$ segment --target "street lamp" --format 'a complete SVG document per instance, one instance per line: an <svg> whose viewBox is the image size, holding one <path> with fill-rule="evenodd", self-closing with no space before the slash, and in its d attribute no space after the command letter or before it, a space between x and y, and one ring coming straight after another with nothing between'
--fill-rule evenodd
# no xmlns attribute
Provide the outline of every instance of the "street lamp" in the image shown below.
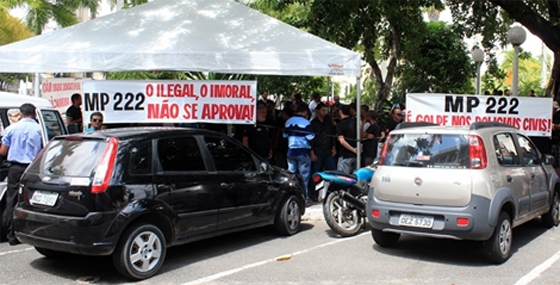
<svg viewBox="0 0 560 285"><path fill-rule="evenodd" d="M513 26L508 32L507 37L509 42L513 45L514 49L513 68L512 91L512 96L518 96L518 61L519 47L526 39L526 33L524 29L520 26Z"/></svg>
<svg viewBox="0 0 560 285"><path fill-rule="evenodd" d="M481 83L481 77L480 70L482 61L483 63L484 57L484 52L479 48L475 48L471 53L473 59L476 64L477 75L476 86L476 95L480 95Z"/></svg>

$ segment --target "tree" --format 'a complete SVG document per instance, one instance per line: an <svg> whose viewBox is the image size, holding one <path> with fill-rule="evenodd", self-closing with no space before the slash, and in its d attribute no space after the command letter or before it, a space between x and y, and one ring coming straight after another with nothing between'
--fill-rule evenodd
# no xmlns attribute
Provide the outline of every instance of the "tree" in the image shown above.
<svg viewBox="0 0 560 285"><path fill-rule="evenodd" d="M516 20L532 33L539 37L554 54L554 61L551 76L547 87L546 96L558 98L560 90L560 25L560 1L540 0L522 1L500 0L446 0L451 10L455 22L459 24L459 32L469 37L478 34L482 36L482 44L488 53L492 54L493 48L497 45L503 47L508 44L506 36L511 24ZM496 63L492 61L492 69L497 70Z"/></svg>
<svg viewBox="0 0 560 285"><path fill-rule="evenodd" d="M0 45L2 45L22 40L28 38L32 36L32 34L21 20L14 17L9 14L9 9L7 5L4 1L0 0ZM14 83L21 79L25 79L28 74L9 73L0 73L0 86L5 86L4 82L5 83Z"/></svg>
<svg viewBox="0 0 560 285"><path fill-rule="evenodd" d="M0 1L0 45L2 45L22 40L28 38L32 36L32 34L22 22L21 20L14 17L9 14L9 7L1 0Z"/></svg>
<svg viewBox="0 0 560 285"><path fill-rule="evenodd" d="M395 1L373 0L352 1L332 0L316 0L312 1L294 0L275 0L271 2L278 3L278 8L282 8L294 3L310 5L310 12L306 20L296 23L298 27L308 29L312 33L349 49L357 50L363 53L363 58L370 67L368 75L375 79L376 85L376 101L382 104L390 94L397 65L402 56L403 39L418 33L418 28L423 21L423 8L433 7L442 11L444 5L438 0L403 0ZM385 77L378 62L387 61L387 71Z"/></svg>
<svg viewBox="0 0 560 285"><path fill-rule="evenodd" d="M99 6L100 0L57 0L53 1L43 0L2 0L8 8L20 7L26 5L29 9L26 18L27 25L33 34L37 35L42 34L45 27L52 18L55 22L62 27L72 26L78 22L75 13L76 10L80 8L88 8L93 16L97 15L97 10Z"/></svg>
<svg viewBox="0 0 560 285"><path fill-rule="evenodd" d="M519 96L527 96L530 90L534 90L540 97L547 90L540 87L541 75L541 56L533 57L531 53L521 50L519 56ZM484 84L483 85L485 90L491 91L495 89L501 90L508 88L512 85L513 73L513 49L511 49L503 52L504 56L503 62L500 64L499 68L503 77L497 78L489 75L485 76Z"/></svg>
<svg viewBox="0 0 560 285"><path fill-rule="evenodd" d="M404 39L403 62L398 68L399 83L397 85L397 91L402 94L412 92L419 93L423 92L440 93L453 93L457 94L466 93L474 94L474 88L471 80L475 75L475 70L468 50L465 44L452 29L443 22L430 22L428 23L422 23L423 29L417 36Z"/></svg>

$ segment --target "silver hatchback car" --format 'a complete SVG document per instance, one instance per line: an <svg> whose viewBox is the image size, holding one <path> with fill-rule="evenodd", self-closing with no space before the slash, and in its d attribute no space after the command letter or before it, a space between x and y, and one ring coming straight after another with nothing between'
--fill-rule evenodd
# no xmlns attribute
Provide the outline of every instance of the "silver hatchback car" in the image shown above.
<svg viewBox="0 0 560 285"><path fill-rule="evenodd" d="M483 241L488 260L501 264L511 256L512 229L539 216L547 227L557 226L560 221L560 181L553 167L553 158L549 155L541 155L531 140L520 131L508 125L492 122L477 122L468 127L416 126L412 123L405 123L390 133L381 155L380 163L371 181L367 205L367 213L374 241L382 247L393 247L402 233L429 237Z"/></svg>

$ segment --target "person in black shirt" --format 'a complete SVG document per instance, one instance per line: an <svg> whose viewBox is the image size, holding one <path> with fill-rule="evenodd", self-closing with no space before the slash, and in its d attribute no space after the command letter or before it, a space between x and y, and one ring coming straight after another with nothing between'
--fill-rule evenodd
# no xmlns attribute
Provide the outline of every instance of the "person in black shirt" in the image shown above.
<svg viewBox="0 0 560 285"><path fill-rule="evenodd" d="M243 144L248 147L254 151L263 158L267 163L272 157L271 140L271 136L268 127L262 124L266 121L267 112L266 105L259 104L257 108L257 125L246 127L243 137Z"/></svg>
<svg viewBox="0 0 560 285"><path fill-rule="evenodd" d="M316 137L311 142L311 158L312 162L311 171L312 174L326 170L336 170L335 124L328 115L327 117L328 109L326 105L320 102L316 107L316 118L311 121L311 126ZM317 192L313 191L308 192L311 200L318 201ZM315 189L315 183L310 179L310 189Z"/></svg>
<svg viewBox="0 0 560 285"><path fill-rule="evenodd" d="M405 115L402 108L402 104L398 103L393 105L389 114L389 119L385 126L384 131L383 131L385 136L387 136L388 135L390 131L394 130L396 126L400 123L404 121Z"/></svg>
<svg viewBox="0 0 560 285"><path fill-rule="evenodd" d="M355 170L356 166L356 151L357 153L356 144L356 139L357 135L356 122L354 118L350 116L350 106L345 105L340 108L339 114L340 112L341 121L337 124L336 128L337 138L340 143L340 156L338 161L337 170L344 172L348 174L352 174Z"/></svg>
<svg viewBox="0 0 560 285"><path fill-rule="evenodd" d="M371 165L377 156L378 147L378 143L381 136L381 128L377 122L379 116L373 111L367 111L364 121L370 124L365 131L365 134L362 136L364 140L363 143L362 161L362 165L365 166Z"/></svg>
<svg viewBox="0 0 560 285"><path fill-rule="evenodd" d="M288 139L283 137L283 132L285 128L285 122L293 116L293 105L286 103L283 109L280 113L279 120L277 121L277 125L278 129L274 132L273 145L273 151L275 159L276 166L286 169L288 169L287 159L288 145Z"/></svg>
<svg viewBox="0 0 560 285"><path fill-rule="evenodd" d="M66 112L66 121L69 134L76 133L83 131L83 120L82 113L81 109L82 101L81 95L76 93L71 96L72 106L69 107Z"/></svg>

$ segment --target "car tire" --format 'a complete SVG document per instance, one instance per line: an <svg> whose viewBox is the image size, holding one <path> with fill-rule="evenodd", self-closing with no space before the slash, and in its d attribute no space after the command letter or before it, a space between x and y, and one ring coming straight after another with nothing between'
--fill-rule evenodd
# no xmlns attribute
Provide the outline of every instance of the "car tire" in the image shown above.
<svg viewBox="0 0 560 285"><path fill-rule="evenodd" d="M275 226L278 233L282 235L293 235L299 231L301 223L301 214L300 205L297 199L294 195L289 195L283 202L280 206L276 215L275 222Z"/></svg>
<svg viewBox="0 0 560 285"><path fill-rule="evenodd" d="M560 223L560 195L558 192L554 192L552 203L550 209L547 213L542 216L542 221L545 226L551 228L549 227L558 226Z"/></svg>
<svg viewBox="0 0 560 285"><path fill-rule="evenodd" d="M166 242L165 237L160 229L154 225L146 223L137 223L126 229L119 241L113 256L113 262L118 272L122 275L130 279L139 280L149 278L157 273L160 269L165 259L166 253Z"/></svg>
<svg viewBox="0 0 560 285"><path fill-rule="evenodd" d="M492 237L488 240L484 242L484 247L488 260L496 264L500 264L506 261L511 256L512 244L512 234L513 236L512 228L511 219L508 213L502 211L499 217L498 222L494 230Z"/></svg>
<svg viewBox="0 0 560 285"><path fill-rule="evenodd" d="M360 209L355 208L345 201L342 200L339 191L333 191L328 194L323 206L323 215L328 226L337 234L343 237L355 236L363 227L365 219L360 214Z"/></svg>
<svg viewBox="0 0 560 285"><path fill-rule="evenodd" d="M400 237L400 234L383 232L381 230L373 229L371 231L373 239L374 239L375 243L382 247L389 248L395 247L395 246L398 241Z"/></svg>
<svg viewBox="0 0 560 285"><path fill-rule="evenodd" d="M51 259L59 259L66 258L73 255L73 254L65 252L57 251L39 247L35 247L35 250L44 256Z"/></svg>

